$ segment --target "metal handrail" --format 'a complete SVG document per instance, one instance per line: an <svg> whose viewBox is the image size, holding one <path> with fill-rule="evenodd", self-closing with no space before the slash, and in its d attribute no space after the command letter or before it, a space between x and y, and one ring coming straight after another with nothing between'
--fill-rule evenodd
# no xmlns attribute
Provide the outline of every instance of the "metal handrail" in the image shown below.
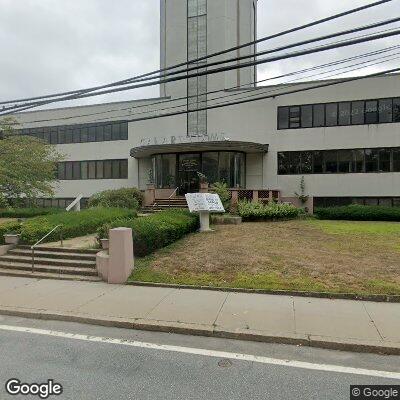
<svg viewBox="0 0 400 400"><path fill-rule="evenodd" d="M34 257L35 247L37 246L45 239L56 230L64 225L60 224L55 227L38 241L33 245L31 246L32 264L32 274L34 271ZM60 237L61 247L63 246L63 241L62 230L60 233Z"/></svg>
<svg viewBox="0 0 400 400"><path fill-rule="evenodd" d="M171 205L171 200L173 196L174 198L174 196L178 190L179 188L178 186L169 197L168 200L168 205L170 209Z"/></svg>

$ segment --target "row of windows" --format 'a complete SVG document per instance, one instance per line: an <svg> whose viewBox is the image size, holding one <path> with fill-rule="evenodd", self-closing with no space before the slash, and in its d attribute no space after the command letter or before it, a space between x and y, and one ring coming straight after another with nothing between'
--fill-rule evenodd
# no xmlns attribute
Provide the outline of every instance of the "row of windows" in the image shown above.
<svg viewBox="0 0 400 400"><path fill-rule="evenodd" d="M386 98L386 99L344 102L308 105L278 107L278 129L291 129L321 127L344 126L355 125L400 122L400 98Z"/></svg>
<svg viewBox="0 0 400 400"><path fill-rule="evenodd" d="M400 197L314 197L314 207L325 207L344 206L353 204L375 206L400 207Z"/></svg>
<svg viewBox="0 0 400 400"><path fill-rule="evenodd" d="M400 172L400 147L394 148L353 149L339 150L303 151L285 152L278 153L278 175L307 174L342 173L362 173L385 172Z"/></svg>
<svg viewBox="0 0 400 400"><path fill-rule="evenodd" d="M128 159L122 159L120 160L73 161L63 162L58 163L57 170L57 178L60 180L75 180L98 179L128 179Z"/></svg>
<svg viewBox="0 0 400 400"><path fill-rule="evenodd" d="M44 208L60 208L64 209L70 205L76 198L37 198L35 199L14 199L9 201L13 207L27 207L31 208L35 207ZM82 198L80 202L81 208L87 208L88 198Z"/></svg>
<svg viewBox="0 0 400 400"><path fill-rule="evenodd" d="M19 133L26 135L34 136L51 144L66 144L75 143L98 142L106 141L127 140L128 138L128 123L119 121L118 122L95 124L85 124L65 126L47 127L25 129L19 130Z"/></svg>

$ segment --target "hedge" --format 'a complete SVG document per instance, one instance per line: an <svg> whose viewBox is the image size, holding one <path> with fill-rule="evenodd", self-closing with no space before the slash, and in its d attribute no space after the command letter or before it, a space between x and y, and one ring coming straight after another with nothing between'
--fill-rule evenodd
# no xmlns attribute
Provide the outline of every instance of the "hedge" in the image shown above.
<svg viewBox="0 0 400 400"><path fill-rule="evenodd" d="M39 240L56 226L62 224L61 228L64 239L72 238L82 236L93 233L102 225L122 218L134 218L136 215L136 211L132 210L113 208L92 208L78 212L74 211L57 213L45 216L37 217L28 220L22 225L21 234L21 240L23 243L32 244ZM58 241L60 237L60 228L44 240L44 242Z"/></svg>
<svg viewBox="0 0 400 400"><path fill-rule="evenodd" d="M320 219L333 220L347 220L370 221L400 221L400 207L371 206L357 205L348 205L348 206L317 208L314 210L314 214Z"/></svg>
<svg viewBox="0 0 400 400"><path fill-rule="evenodd" d="M103 191L95 194L90 197L88 203L88 207L116 207L134 209L138 209L142 205L143 199L143 193L136 188L122 188L120 189Z"/></svg>
<svg viewBox="0 0 400 400"><path fill-rule="evenodd" d="M0 218L30 218L42 215L45 215L57 213L64 211L62 209L52 208L6 208L4 209L0 209Z"/></svg>
<svg viewBox="0 0 400 400"><path fill-rule="evenodd" d="M157 249L164 247L178 240L188 233L196 231L199 227L199 218L197 214L192 214L188 211L184 210L177 210L173 209L164 211L148 216L135 219L122 219L103 226L98 230L98 238L108 238L109 234L109 229L119 227L127 227L132 229L133 243L133 249L135 256L142 257L151 253Z"/></svg>
<svg viewBox="0 0 400 400"><path fill-rule="evenodd" d="M4 244L5 243L4 239L4 235L7 234L18 234L21 232L21 228L22 224L19 222L11 221L4 223L0 224L0 245Z"/></svg>
<svg viewBox="0 0 400 400"><path fill-rule="evenodd" d="M275 203L264 204L260 202L254 203L246 201L240 201L238 204L238 210L237 208L238 215L242 217L244 221L266 220L289 219L297 218L302 211L291 204Z"/></svg>

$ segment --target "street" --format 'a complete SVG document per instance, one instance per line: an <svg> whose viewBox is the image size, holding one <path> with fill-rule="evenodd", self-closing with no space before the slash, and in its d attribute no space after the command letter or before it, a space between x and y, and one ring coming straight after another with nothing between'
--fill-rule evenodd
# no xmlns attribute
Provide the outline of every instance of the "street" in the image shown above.
<svg viewBox="0 0 400 400"><path fill-rule="evenodd" d="M5 382L11 378L16 378L25 383L42 383L52 379L63 386L63 395L49 398L74 399L295 399L349 399L350 384L399 384L400 357L341 352L293 346L248 342L102 327L62 322L33 320L0 316L0 358L1 399L13 398L5 392ZM392 372L387 379L384 371ZM21 395L14 398L26 398Z"/></svg>

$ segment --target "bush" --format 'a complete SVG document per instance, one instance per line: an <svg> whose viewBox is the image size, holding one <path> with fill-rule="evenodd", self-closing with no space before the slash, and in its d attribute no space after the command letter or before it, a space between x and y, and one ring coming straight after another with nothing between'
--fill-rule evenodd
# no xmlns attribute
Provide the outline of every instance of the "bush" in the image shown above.
<svg viewBox="0 0 400 400"><path fill-rule="evenodd" d="M226 212L230 210L231 197L231 193L226 183L216 182L211 187L211 192L219 195L219 196Z"/></svg>
<svg viewBox="0 0 400 400"><path fill-rule="evenodd" d="M9 204L7 200L1 192L0 195L0 209L5 209L9 207Z"/></svg>
<svg viewBox="0 0 400 400"><path fill-rule="evenodd" d="M199 227L199 218L197 214L192 214L185 210L176 210L172 209L149 216L135 219L122 219L103 226L98 230L98 238L108 238L109 234L109 229L119 227L127 227L132 229L133 243L133 249L135 256L141 257L149 254L158 249L166 246L178 240L188 233L196 231Z"/></svg>
<svg viewBox="0 0 400 400"><path fill-rule="evenodd" d="M101 226L106 223L109 223L115 220L123 218L134 218L136 215L136 211L116 208L92 208L77 212L62 212L45 216L37 217L28 220L22 225L21 236L22 243L32 244L39 240L49 232L57 225L62 225L62 227L46 238L44 242L58 241L60 237L60 232L62 229L63 238L67 239L82 236L93 233Z"/></svg>
<svg viewBox="0 0 400 400"><path fill-rule="evenodd" d="M261 220L291 219L296 218L301 214L301 210L290 204L274 203L264 204L260 202L255 203L244 201L240 201L238 204L238 213L243 219L248 221Z"/></svg>
<svg viewBox="0 0 400 400"><path fill-rule="evenodd" d="M370 221L400 221L400 208L395 207L375 206L351 205L346 206L319 208L314 209L314 213L319 219L336 220L347 220Z"/></svg>
<svg viewBox="0 0 400 400"><path fill-rule="evenodd" d="M58 213L63 211L62 209L52 208L2 208L0 211L0 218L29 218L37 216Z"/></svg>
<svg viewBox="0 0 400 400"><path fill-rule="evenodd" d="M0 245L4 244L4 235L7 234L19 234L21 231L21 223L12 221L0 224Z"/></svg>
<svg viewBox="0 0 400 400"><path fill-rule="evenodd" d="M115 207L133 209L137 210L142 205L143 199L143 195L141 191L136 188L123 188L119 189L113 190L108 190L101 192L95 194L89 198L88 205L90 207Z"/></svg>

